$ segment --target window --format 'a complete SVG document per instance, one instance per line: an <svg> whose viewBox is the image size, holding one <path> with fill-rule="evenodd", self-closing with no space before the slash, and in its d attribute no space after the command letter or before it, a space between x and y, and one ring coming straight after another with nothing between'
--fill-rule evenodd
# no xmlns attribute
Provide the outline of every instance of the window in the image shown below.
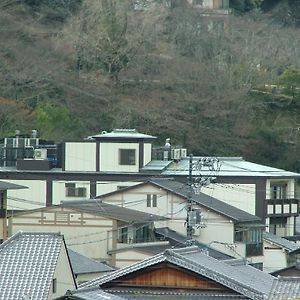
<svg viewBox="0 0 300 300"><path fill-rule="evenodd" d="M135 165L136 163L136 150L134 149L119 149L119 164L122 165Z"/></svg>
<svg viewBox="0 0 300 300"><path fill-rule="evenodd" d="M270 220L269 228L269 232L279 236L285 236L287 231L287 218L285 217L271 217Z"/></svg>
<svg viewBox="0 0 300 300"><path fill-rule="evenodd" d="M242 242L246 244L246 256L255 256L262 255L263 251L263 240L262 233L263 229L261 228L256 228L239 227L235 228L235 242Z"/></svg>
<svg viewBox="0 0 300 300"><path fill-rule="evenodd" d="M285 183L279 183L275 184L271 184L270 198L273 199L286 199L287 197L287 184Z"/></svg>
<svg viewBox="0 0 300 300"><path fill-rule="evenodd" d="M55 277L53 280L52 278L52 293L56 293L57 291L57 281Z"/></svg>
<svg viewBox="0 0 300 300"><path fill-rule="evenodd" d="M76 184L74 183L67 183L65 184L66 192L66 196L69 197L86 197L86 188L80 187L76 187Z"/></svg>
<svg viewBox="0 0 300 300"><path fill-rule="evenodd" d="M128 227L123 227L119 229L118 236L119 234L118 239L118 243L128 243Z"/></svg>
<svg viewBox="0 0 300 300"><path fill-rule="evenodd" d="M156 194L150 195L152 194L147 194L147 207L157 207L157 196Z"/></svg>

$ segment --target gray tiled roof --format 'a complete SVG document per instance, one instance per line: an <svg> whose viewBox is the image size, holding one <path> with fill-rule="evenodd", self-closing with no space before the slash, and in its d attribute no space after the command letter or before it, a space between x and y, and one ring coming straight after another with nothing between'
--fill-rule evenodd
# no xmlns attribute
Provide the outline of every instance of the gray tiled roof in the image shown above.
<svg viewBox="0 0 300 300"><path fill-rule="evenodd" d="M292 242L284 238L280 237L268 232L264 232L263 234L263 238L267 241L268 241L276 245L285 249L289 253L300 251L300 244Z"/></svg>
<svg viewBox="0 0 300 300"><path fill-rule="evenodd" d="M160 216L139 211L116 205L112 205L104 202L98 199L85 199L87 200L66 201L62 202L61 206L70 208L84 212L93 214L107 217L118 220L128 222L128 223L135 222L133 223L141 222L141 223L145 222L161 220L166 220L167 218Z"/></svg>
<svg viewBox="0 0 300 300"><path fill-rule="evenodd" d="M64 297L60 297L59 299L69 300L104 300L122 300L126 298L121 297L108 293L105 292L98 288L88 288L86 289L79 290L73 291L68 291Z"/></svg>
<svg viewBox="0 0 300 300"><path fill-rule="evenodd" d="M178 249L180 244L182 247L186 245L187 237L167 227L163 227L165 228L157 228L155 229L155 233L161 236L170 241L171 244L176 245ZM208 255L220 260L227 259L231 259L232 257L228 255L216 250L212 248L207 245L203 244L198 241L194 241L196 246L197 246L203 251L208 254ZM158 255L158 252L154 253Z"/></svg>
<svg viewBox="0 0 300 300"><path fill-rule="evenodd" d="M58 257L63 244L63 236L55 233L31 233L19 232L0 245L0 299L4 300L13 299L18 300L25 299L26 294L32 300L48 299L48 295L54 274Z"/></svg>
<svg viewBox="0 0 300 300"><path fill-rule="evenodd" d="M121 269L99 278L83 284L81 287L85 287L100 286L124 276L162 262L168 262L184 268L214 281L234 291L251 299L264 299L269 293L275 278L272 276L250 266L231 265L218 260L204 254L200 251L198 247L187 247L189 248L175 249L170 249L161 254L152 257L143 261Z"/></svg>
<svg viewBox="0 0 300 300"><path fill-rule="evenodd" d="M93 273L104 272L110 272L116 270L116 268L114 268L104 263L99 262L89 258L74 251L69 248L68 247L68 252L72 267L74 274L78 275L79 274Z"/></svg>
<svg viewBox="0 0 300 300"><path fill-rule="evenodd" d="M22 189L26 189L29 187L24 186L11 183L2 181L0 181L0 190L11 190Z"/></svg>
<svg viewBox="0 0 300 300"><path fill-rule="evenodd" d="M108 139L150 139L152 140L157 138L154 136L149 135L141 133L140 133L135 129L115 129L111 132L104 132L100 134L89 137L89 139Z"/></svg>
<svg viewBox="0 0 300 300"><path fill-rule="evenodd" d="M272 288L269 295L268 300L281 300L296 299L300 299L300 278L298 277L281 277L279 276L277 280L274 281Z"/></svg>
<svg viewBox="0 0 300 300"><path fill-rule="evenodd" d="M221 177L222 176L229 177L233 176L246 177L264 177L268 178L273 177L299 177L300 174L284 170L263 165L254 163L247 161L240 157L218 157L219 161L221 162L221 166L218 172L217 176ZM168 166L162 173L163 174L169 176L188 176L189 164L189 156L179 161ZM210 172L206 166L201 169L201 175L211 175L211 170ZM193 157L193 162L198 161L202 157ZM194 175L198 175L196 171L193 171Z"/></svg>
<svg viewBox="0 0 300 300"><path fill-rule="evenodd" d="M254 215L250 214L243 210L237 208L215 198L207 195L203 193L202 193L192 195L192 200L200 205L204 206L231 219L236 222L257 222L255 223L261 222L261 219ZM152 179L148 181L162 188L172 192L185 198L188 198L189 193L187 184L184 184L174 180L170 179Z"/></svg>

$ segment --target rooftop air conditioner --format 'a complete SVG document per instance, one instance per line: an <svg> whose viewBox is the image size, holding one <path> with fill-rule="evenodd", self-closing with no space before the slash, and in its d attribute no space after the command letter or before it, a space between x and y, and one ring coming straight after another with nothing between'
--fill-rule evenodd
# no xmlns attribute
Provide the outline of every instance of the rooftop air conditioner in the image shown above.
<svg viewBox="0 0 300 300"><path fill-rule="evenodd" d="M35 149L34 152L34 159L36 159L39 160L37 159L43 160L47 159L47 149Z"/></svg>

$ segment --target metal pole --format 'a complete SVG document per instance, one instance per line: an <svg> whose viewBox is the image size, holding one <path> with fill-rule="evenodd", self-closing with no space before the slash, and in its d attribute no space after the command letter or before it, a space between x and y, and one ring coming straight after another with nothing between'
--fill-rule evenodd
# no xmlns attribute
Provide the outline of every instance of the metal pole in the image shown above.
<svg viewBox="0 0 300 300"><path fill-rule="evenodd" d="M189 171L188 182L188 186L187 203L187 218L186 222L187 226L187 244L191 244L192 238L193 228L190 223L190 219L189 219L192 209L192 193L193 195L192 188L193 181L192 174L193 160L193 156L194 155L190 154L189 159Z"/></svg>

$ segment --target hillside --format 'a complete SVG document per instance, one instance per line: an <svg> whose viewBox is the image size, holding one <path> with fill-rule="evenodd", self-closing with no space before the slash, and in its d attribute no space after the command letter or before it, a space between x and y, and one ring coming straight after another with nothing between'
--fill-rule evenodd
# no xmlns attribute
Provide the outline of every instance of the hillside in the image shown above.
<svg viewBox="0 0 300 300"><path fill-rule="evenodd" d="M192 9L186 5L178 5L171 9L159 3L145 10L134 10L129 0L113 5L114 1L71 0L67 1L27 0L20 2L5 0L0 8L0 95L21 107L16 114L4 107L8 103L0 101L1 120L7 118L0 128L0 135L13 134L15 128L26 132L36 127L42 137L57 140L80 139L89 135L114 128L136 128L140 131L157 135L161 144L169 136L173 144L181 144L189 148L194 154L227 156L236 155L258 162L300 171L298 155L299 109L300 40L296 14L289 22L284 22L283 5L290 10L289 1L271 1L260 11L253 9L246 13L239 11L231 15L211 15Z"/></svg>

